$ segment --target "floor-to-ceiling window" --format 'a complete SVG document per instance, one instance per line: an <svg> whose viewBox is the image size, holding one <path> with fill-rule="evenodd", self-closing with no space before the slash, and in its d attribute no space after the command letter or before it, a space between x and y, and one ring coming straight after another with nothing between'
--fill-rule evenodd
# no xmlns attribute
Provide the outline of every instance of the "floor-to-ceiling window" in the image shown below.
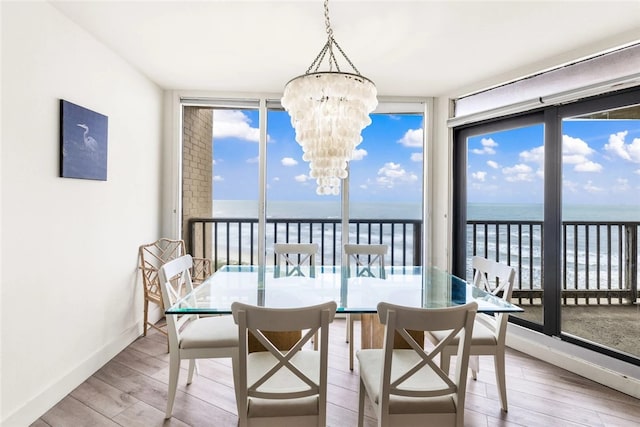
<svg viewBox="0 0 640 427"><path fill-rule="evenodd" d="M339 264L341 201L340 195L316 195L316 180L310 176L309 163L302 159L302 147L297 143L294 129L289 114L276 103L268 108L267 123L268 138L266 154L266 214L269 221L266 228L266 240L267 262L273 262L273 246L274 242L297 243L317 243L319 247L317 262L323 264Z"/></svg>
<svg viewBox="0 0 640 427"><path fill-rule="evenodd" d="M363 131L363 143L357 148L353 159L350 164L349 182L349 218L353 220L349 228L349 242L364 244L385 244L389 247L386 258L389 265L420 265L422 230L424 135L424 115L417 113L372 113L372 124Z"/></svg>
<svg viewBox="0 0 640 427"><path fill-rule="evenodd" d="M563 154L562 159L562 281L564 285L561 299L560 330L568 339L584 340L640 359L640 312L638 304L638 257L640 217L640 98L625 97L622 103L610 98L557 109L561 124Z"/></svg>
<svg viewBox="0 0 640 427"><path fill-rule="evenodd" d="M348 179L343 181L342 195L316 195L316 183L309 173L309 164L302 159L302 149L296 141L290 118L277 101L261 100L239 104L212 100L198 107L211 111L212 141L210 158L198 159L204 163L210 162L211 202L213 208L209 217L192 218L185 226L193 229L193 247L202 254L213 258L217 265L238 263L249 264L270 263L274 262L273 247L274 242L314 242L320 245L319 262L330 265L341 264L343 219L358 221L349 225L348 241L364 243L386 242L390 247L388 259L396 264L410 265L419 264L424 250L422 239L424 228L422 224L425 138L425 102L381 103L381 111L372 114L372 124L362 132L363 139L354 152ZM183 206L192 203L185 198L194 196L183 187ZM184 166L184 176L198 173ZM196 163L192 158L186 159L186 149L183 153L183 165L188 161ZM189 132L183 128L183 141L188 140Z"/></svg>
<svg viewBox="0 0 640 427"><path fill-rule="evenodd" d="M518 272L513 300L526 311L511 318L514 322L640 365L640 312L638 306L640 206L640 88L538 109L532 112L458 127L454 131L454 272L470 277L469 258L477 254L513 265Z"/></svg>
<svg viewBox="0 0 640 427"><path fill-rule="evenodd" d="M471 268L471 257L475 255L506 263L516 268L517 289L513 300L517 303L526 302L528 310L517 315L539 324L543 325L542 238L544 203L544 153L545 143L543 117L539 114L522 119L515 119L496 125L478 126L460 134L464 142L458 147L466 152L465 180L459 182L466 190L466 202L460 208L466 219L464 228L459 228L460 238L466 244L465 276L470 282L474 274Z"/></svg>

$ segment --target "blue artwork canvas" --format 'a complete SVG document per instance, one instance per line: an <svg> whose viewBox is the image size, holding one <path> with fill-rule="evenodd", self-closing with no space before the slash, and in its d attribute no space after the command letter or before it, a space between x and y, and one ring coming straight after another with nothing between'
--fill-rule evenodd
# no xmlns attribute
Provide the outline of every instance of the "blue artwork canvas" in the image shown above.
<svg viewBox="0 0 640 427"><path fill-rule="evenodd" d="M60 177L98 180L107 181L107 153L108 117L67 101L61 99L61 134Z"/></svg>

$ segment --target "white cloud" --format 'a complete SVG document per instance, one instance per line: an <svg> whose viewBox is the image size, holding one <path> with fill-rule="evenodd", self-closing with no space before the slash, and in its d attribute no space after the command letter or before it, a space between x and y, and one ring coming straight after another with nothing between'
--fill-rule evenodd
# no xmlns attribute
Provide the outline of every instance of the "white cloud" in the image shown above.
<svg viewBox="0 0 640 427"><path fill-rule="evenodd" d="M411 172L407 172L400 164L392 162L384 163L384 166L378 170L378 177L375 179L378 184L387 188L393 188L397 182L414 182L418 180L418 176Z"/></svg>
<svg viewBox="0 0 640 427"><path fill-rule="evenodd" d="M241 111L233 110L214 110L213 115L213 138L224 138L231 137L254 142L259 142L259 128L255 127L251 127L251 119Z"/></svg>
<svg viewBox="0 0 640 427"><path fill-rule="evenodd" d="M528 151L524 151L519 154L519 157L522 162L535 163L541 165L544 163L544 146L538 146Z"/></svg>
<svg viewBox="0 0 640 427"><path fill-rule="evenodd" d="M412 153L410 157L410 160L414 162L422 162L423 160L423 154L422 152L418 152L416 153Z"/></svg>
<svg viewBox="0 0 640 427"><path fill-rule="evenodd" d="M629 185L629 180L625 178L618 178L617 180L616 178L616 182L613 187L613 190L617 192L624 192L630 190L631 188L630 183Z"/></svg>
<svg viewBox="0 0 640 427"><path fill-rule="evenodd" d="M276 182L279 182L280 180L280 178L276 176L275 178L274 176L272 180Z"/></svg>
<svg viewBox="0 0 640 427"><path fill-rule="evenodd" d="M281 164L284 166L294 166L298 164L298 161L290 157L285 157L281 159Z"/></svg>
<svg viewBox="0 0 640 427"><path fill-rule="evenodd" d="M593 154L594 150L590 148L586 142L579 138L574 138L564 134L562 137L563 164L580 164L588 161L587 157Z"/></svg>
<svg viewBox="0 0 640 427"><path fill-rule="evenodd" d="M636 169L638 170L633 171L634 174L640 175L640 169Z"/></svg>
<svg viewBox="0 0 640 427"><path fill-rule="evenodd" d="M214 182L220 182L224 181L224 178L223 177L219 175L214 175L216 176L212 176L214 177L212 178Z"/></svg>
<svg viewBox="0 0 640 427"><path fill-rule="evenodd" d="M303 182L303 183L307 181L312 179L312 178L304 174L301 174L294 177L294 180L298 182Z"/></svg>
<svg viewBox="0 0 640 427"><path fill-rule="evenodd" d="M595 152L586 142L579 138L574 138L567 135L563 135L563 164L573 164L575 165L573 170L577 172L600 172L602 169L602 165L592 161L588 158Z"/></svg>
<svg viewBox="0 0 640 427"><path fill-rule="evenodd" d="M628 131L622 131L615 134L611 134L609 137L609 142L604 146L605 150L612 153L625 160L635 163L640 163L640 138L635 138L630 144L626 144L625 141Z"/></svg>
<svg viewBox="0 0 640 427"><path fill-rule="evenodd" d="M506 181L511 182L528 182L533 181L534 175L533 170L530 166L521 163L516 165L512 167L507 167L502 169L503 174L506 175Z"/></svg>
<svg viewBox="0 0 640 427"><path fill-rule="evenodd" d="M574 193L575 193L578 191L578 187L579 187L577 183L569 180L565 180L563 183L564 188L569 192Z"/></svg>
<svg viewBox="0 0 640 427"><path fill-rule="evenodd" d="M418 129L411 129L407 130L403 137L400 140L396 141L406 147L423 147L423 128Z"/></svg>
<svg viewBox="0 0 640 427"><path fill-rule="evenodd" d="M579 164L588 161L586 157L582 155L578 154L574 154L572 155L563 155L563 163L566 164Z"/></svg>
<svg viewBox="0 0 640 427"><path fill-rule="evenodd" d="M601 192L604 190L603 189L594 185L593 184L591 180L589 180L583 187L585 191L589 192L590 193L596 193Z"/></svg>
<svg viewBox="0 0 640 427"><path fill-rule="evenodd" d="M357 161L358 160L362 160L368 153L366 150L361 148L359 149L355 148L353 151L351 160Z"/></svg>
<svg viewBox="0 0 640 427"><path fill-rule="evenodd" d="M250 158L245 161L248 163L252 163L250 164L257 163L259 162L259 156L255 156L257 157Z"/></svg>
<svg viewBox="0 0 640 427"><path fill-rule="evenodd" d="M359 187L360 189L367 190L368 188L369 187L365 184L361 184Z"/></svg>
<svg viewBox="0 0 640 427"><path fill-rule="evenodd" d="M479 172L472 173L472 178L478 181L484 182L486 179L487 173L483 171L479 171Z"/></svg>
<svg viewBox="0 0 640 427"><path fill-rule="evenodd" d="M599 164L591 161L587 161L578 164L574 167L574 171L579 172L600 172L602 169L602 165Z"/></svg>
<svg viewBox="0 0 640 427"><path fill-rule="evenodd" d="M496 153L495 149L493 149L499 145L491 138L482 138L481 142L482 148L483 149L473 149L471 153L483 155L484 154L489 154L491 155Z"/></svg>
<svg viewBox="0 0 640 427"><path fill-rule="evenodd" d="M498 169L499 168L499 164L496 162L492 160L490 160L485 163L490 167L494 169Z"/></svg>
<svg viewBox="0 0 640 427"><path fill-rule="evenodd" d="M591 155L594 151L585 141L579 138L575 138L568 135L562 135L563 152L563 156L572 155L578 155L587 156Z"/></svg>

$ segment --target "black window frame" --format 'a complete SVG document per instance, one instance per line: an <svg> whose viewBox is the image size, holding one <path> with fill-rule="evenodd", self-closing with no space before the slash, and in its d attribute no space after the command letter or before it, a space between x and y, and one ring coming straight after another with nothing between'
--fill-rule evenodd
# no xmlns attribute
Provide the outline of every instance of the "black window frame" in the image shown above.
<svg viewBox="0 0 640 427"><path fill-rule="evenodd" d="M467 196L467 139L472 136L540 123L544 124L544 174L543 265L542 286L544 290L543 305L543 324L537 323L510 315L510 322L547 335L557 337L564 341L640 366L640 358L636 357L561 332L562 249L562 121L567 118L640 104L640 86L557 105L544 106L529 111L462 125L453 128L452 165L453 186L452 191L452 273L461 277L466 277L467 259L467 220L466 216Z"/></svg>

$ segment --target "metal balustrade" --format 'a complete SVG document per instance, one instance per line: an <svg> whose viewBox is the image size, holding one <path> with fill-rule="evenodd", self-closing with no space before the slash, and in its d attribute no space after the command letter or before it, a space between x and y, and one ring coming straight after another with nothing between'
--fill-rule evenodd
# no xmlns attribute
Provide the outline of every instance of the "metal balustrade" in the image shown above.
<svg viewBox="0 0 640 427"><path fill-rule="evenodd" d="M197 254L212 259L215 267L226 264L256 264L258 260L258 220L254 218L191 218L189 222L189 244L192 256ZM349 224L350 242L367 244L376 243L388 244L390 248L387 258L389 265L421 265L422 247L422 221L402 219L352 219ZM273 254L273 244L278 242L291 243L318 243L320 247L317 263L325 265L339 265L342 256L341 243L342 226L340 219L328 219L268 218L266 228L266 246L267 254ZM267 263L275 263L275 256L267 256Z"/></svg>
<svg viewBox="0 0 640 427"><path fill-rule="evenodd" d="M563 223L562 293L563 303L606 304L636 302L638 295L638 259L639 250L638 232L640 222L582 222L568 221ZM469 220L467 224L469 267L471 255L479 255L512 265L516 268L517 276L514 292L514 301L518 304L534 304L542 299L543 256L543 221L507 221ZM189 243L192 256L212 258L216 268L225 264L257 264L258 219L249 218L194 218L189 220ZM350 243L384 243L389 245L390 253L387 258L390 265L421 265L422 253L422 222L418 220L386 219L352 219L349 224ZM341 264L341 219L324 219L268 218L266 230L267 263L276 263L272 245L277 242L298 243L318 243L320 247L317 264L330 265ZM466 278L471 280L470 266Z"/></svg>
<svg viewBox="0 0 640 427"><path fill-rule="evenodd" d="M603 222L565 221L562 225L562 300L564 304L591 304L634 303L638 297L638 249L640 245L638 239L639 222ZM542 298L543 255L543 221L497 221L475 220L467 222L468 241L467 254L482 256L512 265L516 268L517 274L513 297L516 304L532 304ZM471 279L471 272L467 270L467 277Z"/></svg>

